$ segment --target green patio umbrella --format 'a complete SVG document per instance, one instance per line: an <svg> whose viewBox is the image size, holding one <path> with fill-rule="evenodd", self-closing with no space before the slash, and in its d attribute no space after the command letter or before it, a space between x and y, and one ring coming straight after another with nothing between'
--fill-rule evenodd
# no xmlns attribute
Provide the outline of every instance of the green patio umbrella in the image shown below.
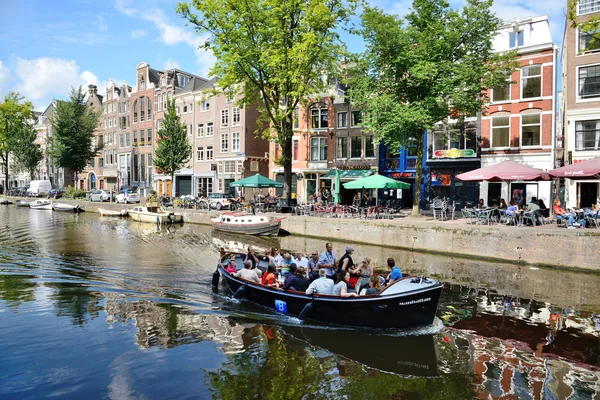
<svg viewBox="0 0 600 400"><path fill-rule="evenodd" d="M370 176L351 181L343 184L344 188L349 189L408 189L412 186L410 184L392 179L378 174L375 174Z"/></svg>
<svg viewBox="0 0 600 400"><path fill-rule="evenodd" d="M271 188L269 187L281 188L283 187L283 183L278 182L265 177L259 174L254 175L246 178L230 183L230 187L258 188Z"/></svg>
<svg viewBox="0 0 600 400"><path fill-rule="evenodd" d="M336 168L335 175L335 194L334 201L337 205L340 201L340 191L341 187L340 182L340 171L337 169Z"/></svg>

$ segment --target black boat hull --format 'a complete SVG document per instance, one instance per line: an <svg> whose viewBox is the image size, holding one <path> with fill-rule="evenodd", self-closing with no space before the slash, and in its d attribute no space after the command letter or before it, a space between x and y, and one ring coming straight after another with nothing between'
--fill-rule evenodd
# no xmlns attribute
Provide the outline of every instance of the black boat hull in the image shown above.
<svg viewBox="0 0 600 400"><path fill-rule="evenodd" d="M442 289L442 283L426 288L420 288L405 293L388 295L372 296L363 296L356 298L343 298L336 296L309 296L296 292L284 292L248 282L234 277L219 266L218 270L230 289L237 298L242 298L282 313L294 316L300 316L324 323L351 326L382 328L407 328L430 325L433 323Z"/></svg>

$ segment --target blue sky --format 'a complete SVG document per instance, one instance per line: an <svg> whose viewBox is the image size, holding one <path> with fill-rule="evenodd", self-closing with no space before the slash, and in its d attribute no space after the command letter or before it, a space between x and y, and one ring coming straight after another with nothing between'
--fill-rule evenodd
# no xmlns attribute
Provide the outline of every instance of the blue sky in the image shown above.
<svg viewBox="0 0 600 400"><path fill-rule="evenodd" d="M125 81L131 84L135 79L135 67L140 62L145 61L154 68L163 69L174 67L206 77L214 59L211 53L195 50L202 41L175 12L177 1L165 0L146 0L142 1L120 0L24 0L18 1L0 0L0 96L4 96L10 90L16 90L34 103L36 109L43 110L53 98L61 99L67 96L72 86L96 84L101 92L109 77L118 83ZM498 16L504 19L529 16L549 15L554 42L560 46L562 41L566 0L533 1L529 0L504 0L493 7ZM412 0L370 0L371 4L397 14L406 14ZM353 38L348 43L349 50L358 51L363 47L359 39ZM460 7L464 0L450 0L453 7Z"/></svg>

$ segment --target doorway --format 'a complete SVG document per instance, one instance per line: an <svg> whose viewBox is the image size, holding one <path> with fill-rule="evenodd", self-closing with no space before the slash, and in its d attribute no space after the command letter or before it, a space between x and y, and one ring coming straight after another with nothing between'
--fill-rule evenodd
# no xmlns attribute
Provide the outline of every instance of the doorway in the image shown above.
<svg viewBox="0 0 600 400"><path fill-rule="evenodd" d="M598 196L598 183L596 182L591 183L585 182L579 182L579 201L578 208L591 208L592 204L596 204Z"/></svg>

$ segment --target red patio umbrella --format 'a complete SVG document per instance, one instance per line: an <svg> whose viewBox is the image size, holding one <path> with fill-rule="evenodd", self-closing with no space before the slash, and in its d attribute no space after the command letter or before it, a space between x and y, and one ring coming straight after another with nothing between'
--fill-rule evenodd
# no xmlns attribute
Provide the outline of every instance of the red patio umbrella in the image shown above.
<svg viewBox="0 0 600 400"><path fill-rule="evenodd" d="M548 173L544 171L511 161L505 161L500 163L481 168L457 175L456 178L463 181L482 181L497 182L528 181L550 180L550 178Z"/></svg>
<svg viewBox="0 0 600 400"><path fill-rule="evenodd" d="M575 180L585 180L600 179L600 157L569 165L549 171L549 174L554 177L561 178L567 178Z"/></svg>

